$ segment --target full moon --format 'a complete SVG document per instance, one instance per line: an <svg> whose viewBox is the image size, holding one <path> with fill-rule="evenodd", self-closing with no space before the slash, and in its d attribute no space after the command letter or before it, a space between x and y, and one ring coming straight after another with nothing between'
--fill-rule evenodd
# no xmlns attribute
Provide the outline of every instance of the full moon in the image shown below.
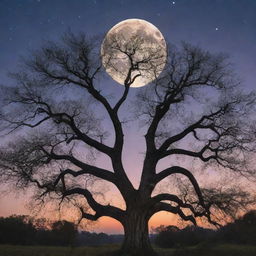
<svg viewBox="0 0 256 256"><path fill-rule="evenodd" d="M123 85L129 83L131 87L140 87L146 85L156 79L165 67L167 57L166 42L161 32L152 24L144 20L138 19L128 19L118 23L109 30L102 43L101 48L102 63L105 68L107 73L117 82Z"/></svg>

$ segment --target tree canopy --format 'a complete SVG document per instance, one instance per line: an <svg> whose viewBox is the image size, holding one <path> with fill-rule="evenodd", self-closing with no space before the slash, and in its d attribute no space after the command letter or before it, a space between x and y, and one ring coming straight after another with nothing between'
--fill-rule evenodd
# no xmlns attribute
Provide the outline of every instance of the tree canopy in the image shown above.
<svg viewBox="0 0 256 256"><path fill-rule="evenodd" d="M204 218L212 224L219 225L218 217L232 215L234 211L253 203L254 199L248 191L243 191L238 187L206 188L200 187L193 167L188 164L195 160L197 169L205 170L205 174L211 168L221 173L225 172L249 178L255 177L255 169L253 165L255 150L255 92L245 93L224 54L213 54L194 46L184 43L179 47L169 47L168 60L162 73L154 82L138 90L137 96L133 102L135 118L142 123L145 130L145 151L139 187L135 188L127 175L123 162L123 151L125 138L121 108L125 108L131 85L142 73L143 67L150 67L154 72L155 66L151 64L150 48L146 55L142 54L134 59L134 53L140 49L135 40L123 48L113 43L114 50L110 58L120 58L114 52L121 51L129 60L129 65L126 70L122 95L111 96L106 86L107 82L101 60L99 41L85 36L67 33L60 42L50 42L32 54L31 58L24 61L21 70L12 74L16 85L1 87L1 131L9 136L0 153L0 175L2 181L15 183L18 188L24 188L32 185L39 189L37 196L40 201L56 199L63 203L72 203L80 212L80 217L95 221L103 216L109 216L119 221L124 226L125 236L123 251L134 253L147 252L152 253L148 236L148 221L156 212L165 211L179 215L183 220L191 222L196 225L198 218ZM103 196L101 192L95 190L95 180L109 181L119 190L125 203L124 208L102 202ZM154 193L154 189L163 179L175 175L182 175L188 181L178 193ZM90 160L92 156L97 158L98 152L104 155L111 161L112 169L99 167ZM158 166L163 159L169 159L170 165L159 171ZM177 164L175 157L182 157L183 164ZM155 59L157 52L153 51L152 58Z"/></svg>

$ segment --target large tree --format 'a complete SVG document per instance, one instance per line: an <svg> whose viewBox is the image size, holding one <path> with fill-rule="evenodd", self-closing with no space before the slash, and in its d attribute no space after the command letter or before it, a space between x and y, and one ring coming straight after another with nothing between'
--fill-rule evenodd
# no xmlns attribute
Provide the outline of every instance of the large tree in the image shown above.
<svg viewBox="0 0 256 256"><path fill-rule="evenodd" d="M165 211L178 215L182 219L196 224L198 218L204 218L213 225L218 225L217 219L221 213L228 214L250 202L249 195L245 192L230 187L225 190L200 188L194 170L205 168L210 179L209 168L250 177L255 174L248 160L253 155L255 147L254 111L255 95L243 93L231 69L224 54L213 54L185 43L178 48L170 47L164 71L153 83L142 88L130 88L136 79L147 70L149 75L155 74L159 65L153 65L163 56L157 56L159 51L142 48L140 39L120 44L117 37L109 45L113 50L108 49L109 59L107 64L113 73L119 71L115 65L116 58L126 58L128 65L121 75L124 79L123 94L113 96L107 86L109 82L104 75L98 41L81 35L75 35L68 33L59 43L48 43L23 62L22 69L12 75L16 83L11 86L1 86L1 95L2 99L1 126L2 132L8 135L3 142L4 146L0 153L0 172L3 181L14 182L20 189L33 185L41 191L36 197L42 201L47 197L63 201L77 199L76 204L83 218L95 221L105 215L117 220L123 225L125 237L122 247L123 252L135 255L148 255L153 254L148 235L148 221L156 212ZM145 126L145 151L141 177L138 189L130 181L122 161L130 155L123 155L124 143L123 120L128 112L126 103L130 90L137 90L137 94L134 113ZM112 183L120 192L125 203L123 208L103 203L98 194L91 189L93 182L88 185L88 176ZM189 183L180 193L155 193L154 189L163 179L175 175L185 176ZM91 156L97 157L99 152L111 161L112 169L101 168L91 160ZM167 158L174 163L159 172L156 167L160 161ZM176 156L182 157L184 164L177 165ZM192 160L196 161L193 168L187 168ZM81 200L91 208L84 207ZM213 212L216 218L212 217Z"/></svg>

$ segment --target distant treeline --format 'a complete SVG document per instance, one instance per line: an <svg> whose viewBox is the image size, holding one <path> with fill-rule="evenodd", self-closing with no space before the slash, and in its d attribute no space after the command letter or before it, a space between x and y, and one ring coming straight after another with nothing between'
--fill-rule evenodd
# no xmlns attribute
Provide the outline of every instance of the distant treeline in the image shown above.
<svg viewBox="0 0 256 256"><path fill-rule="evenodd" d="M236 220L232 223L230 223L217 230L207 229L199 227L192 226L188 226L184 229L180 229L175 226L159 226L154 230L156 234L154 241L157 246L167 248L188 246L192 246L197 245L200 243L210 243L214 244L221 243L229 243L251 245L256 245L256 209L247 213L242 217Z"/></svg>
<svg viewBox="0 0 256 256"><path fill-rule="evenodd" d="M79 232L76 225L74 223L66 221L58 221L54 222L44 219L37 219L27 216L20 216L15 215L5 218L0 218L0 244L29 245L76 246L97 246L105 244L121 243L124 237L123 235L110 235L103 233ZM239 244L256 245L256 210L247 213L242 217L227 225L218 230L207 229L199 227L191 226L181 229L175 226L160 226L154 229L154 235L151 235L151 240L158 246L168 248L175 247L192 246L201 243L232 243Z"/></svg>
<svg viewBox="0 0 256 256"><path fill-rule="evenodd" d="M109 235L102 233L78 232L77 227L74 223L66 221L60 221L52 222L46 219L35 219L31 217L27 216L21 216L14 215L5 218L1 217L0 220L0 244L28 245L67 246L96 246L104 244L117 243L121 243L123 239L123 235Z"/></svg>

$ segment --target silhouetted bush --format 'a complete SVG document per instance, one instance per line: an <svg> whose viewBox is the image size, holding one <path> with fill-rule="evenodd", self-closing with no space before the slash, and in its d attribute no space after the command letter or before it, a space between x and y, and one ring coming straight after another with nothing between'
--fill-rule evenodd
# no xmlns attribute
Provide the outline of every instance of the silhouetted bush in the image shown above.
<svg viewBox="0 0 256 256"><path fill-rule="evenodd" d="M73 245L75 241L77 234L77 229L74 223L66 221L59 221L51 223L46 221L39 223L39 221L27 216L18 216L14 215L6 218L0 218L0 243L3 244L31 245L53 245L66 246Z"/></svg>
<svg viewBox="0 0 256 256"><path fill-rule="evenodd" d="M236 220L232 223L226 225L217 231L193 226L189 226L183 229L179 229L178 227L174 226L160 226L155 229L156 235L154 241L156 245L160 247L167 248L189 246L197 245L200 243L229 243L251 245L256 245L256 210L252 210L247 213L242 217Z"/></svg>
<svg viewBox="0 0 256 256"><path fill-rule="evenodd" d="M19 216L14 215L4 218L5 217L0 218L0 244L28 245L67 246L97 246L107 244L122 243L124 235L110 235L103 233L78 232L77 227L74 223L63 220L61 221L52 222L48 220L43 218L39 219L35 219L31 217L27 216Z"/></svg>
<svg viewBox="0 0 256 256"><path fill-rule="evenodd" d="M31 219L27 216L18 216L14 215L6 218L0 218L0 243L5 244L30 245L34 238L36 231L35 227L34 227Z"/></svg>
<svg viewBox="0 0 256 256"><path fill-rule="evenodd" d="M252 245L256 245L256 210L252 210L244 215L244 216L236 220L232 223L230 223L223 227L218 233L217 241L224 241L228 243L245 244Z"/></svg>
<svg viewBox="0 0 256 256"><path fill-rule="evenodd" d="M166 227L162 227L160 230L156 230L158 233L154 240L155 244L160 247L167 248L185 246L191 246L196 245L204 241L208 241L213 235L215 232L212 230L202 228L193 226L189 226L183 229L179 229L178 227L174 226L168 226Z"/></svg>
<svg viewBox="0 0 256 256"><path fill-rule="evenodd" d="M75 224L67 221L57 221L52 224L51 237L51 239L54 243L54 245L65 246L69 246L74 244L76 238L77 232L77 228Z"/></svg>

